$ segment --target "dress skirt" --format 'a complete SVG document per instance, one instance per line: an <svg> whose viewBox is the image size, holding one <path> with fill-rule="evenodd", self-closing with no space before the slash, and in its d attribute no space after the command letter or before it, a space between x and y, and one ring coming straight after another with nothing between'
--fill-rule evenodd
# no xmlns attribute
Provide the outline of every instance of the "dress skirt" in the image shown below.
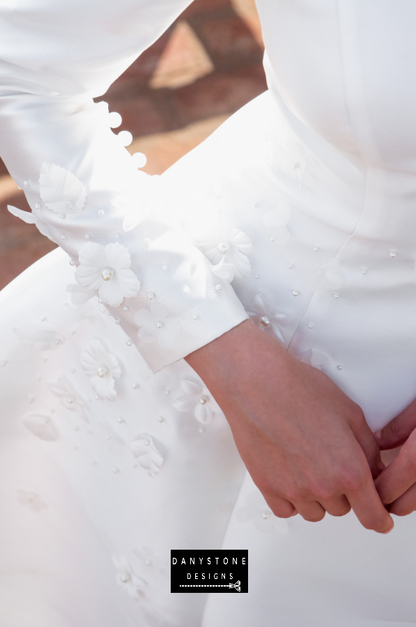
<svg viewBox="0 0 416 627"><path fill-rule="evenodd" d="M416 571L415 514L395 520L395 530L386 536L363 529L353 513L312 524L297 516L285 521L274 516L248 475L236 449L228 423L203 382L183 360L153 375L132 343L98 299L77 286L68 255L58 249L37 262L3 290L0 296L0 625L11 627L251 627L258 623L268 627L400 627L416 624ZM287 123L268 92L249 104L160 178L169 210L178 214L193 239L220 273L231 273L233 287L254 322L299 359L323 371L362 408L372 431L381 428L416 397L416 295L414 254L406 240L416 218L406 213L406 195L397 199L393 223L388 198L393 191L380 171L362 170L317 138L311 152ZM246 548L249 552L249 592L245 594L171 594L169 590L170 548ZM233 247L228 263L221 263L222 244Z"/></svg>

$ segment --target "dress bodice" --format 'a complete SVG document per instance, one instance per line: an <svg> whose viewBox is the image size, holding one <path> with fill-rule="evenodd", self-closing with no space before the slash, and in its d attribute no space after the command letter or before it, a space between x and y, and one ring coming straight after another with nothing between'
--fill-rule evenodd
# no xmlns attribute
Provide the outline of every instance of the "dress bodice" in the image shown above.
<svg viewBox="0 0 416 627"><path fill-rule="evenodd" d="M305 124L338 149L362 159L370 164L397 170L412 171L415 167L416 126L415 122L416 88L412 77L416 55L416 42L412 30L416 19L416 7L413 1L404 0L398 4L383 0L320 0L312 3L306 0L270 2L266 0L257 1L262 22L268 60L268 80L278 92L291 112Z"/></svg>

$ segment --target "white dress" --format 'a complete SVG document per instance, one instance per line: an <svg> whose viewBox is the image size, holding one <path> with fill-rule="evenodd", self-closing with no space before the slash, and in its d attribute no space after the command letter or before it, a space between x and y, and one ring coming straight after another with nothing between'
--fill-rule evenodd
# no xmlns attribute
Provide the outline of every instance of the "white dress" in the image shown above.
<svg viewBox="0 0 416 627"><path fill-rule="evenodd" d="M182 358L250 316L265 332L278 338L293 355L326 372L362 408L373 431L382 427L416 396L416 160L415 7L413 0L257 0L266 48L265 66L270 89L231 118L204 143L160 177L148 177L135 169L134 162L110 128L106 105L91 103L177 17L190 0L5 0L0 5L0 153L14 178L25 191L33 213L20 215L62 246L29 268L0 294L0 332L0 626L11 627L251 627L259 622L268 627L386 627L416 625L416 580L415 515L396 520L395 530L386 537L364 530L352 513L340 519L328 516L315 526L297 516L286 521L273 516L245 470L224 417L208 390ZM249 594L169 594L169 552L170 548L249 548Z"/></svg>

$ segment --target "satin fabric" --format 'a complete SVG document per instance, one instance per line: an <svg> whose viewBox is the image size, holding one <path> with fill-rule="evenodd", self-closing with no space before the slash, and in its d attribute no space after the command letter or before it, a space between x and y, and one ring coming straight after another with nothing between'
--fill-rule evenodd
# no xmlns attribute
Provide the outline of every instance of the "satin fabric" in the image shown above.
<svg viewBox="0 0 416 627"><path fill-rule="evenodd" d="M312 525L297 516L287 521L275 518L243 467L225 419L208 390L183 360L177 360L189 339L165 350L153 328L140 338L144 313L126 328L124 306L152 311L152 302L165 304L168 316L205 326L205 319L182 318L182 304L209 281L214 297L208 297L211 331L187 336L202 342L248 316L299 359L326 372L362 409L372 430L380 429L416 397L416 306L414 226L414 86L411 79L415 48L412 27L416 12L413 2L320 0L258 1L266 47L265 67L270 90L237 113L198 148L178 162L147 190L151 225L155 210L168 234L165 240L136 228L122 233L121 220L135 221L127 201L115 213L98 215L101 187L93 185L96 163L101 184L102 163L95 138L112 137L88 104L89 125L74 114L77 96L64 101L49 93L35 101L10 91L0 102L22 142L5 142L5 155L28 184L27 197L51 233L63 234L75 267L64 252L56 251L25 272L2 293L1 444L1 618L6 625L54 627L134 625L176 627L251 626L260 619L267 626L396 627L416 624L414 514L396 521L395 531L385 537L362 529L353 514ZM169 593L169 548L222 547L249 548L250 574L248 595L173 595ZM79 292L74 276L85 218L90 238L97 243L113 242L115 219L121 243L131 251L133 270L153 277L151 288L125 300L112 317L97 296ZM80 119L79 134L48 135L48 155L63 155L60 163L97 196L63 228L53 210L34 207L40 195L39 171L45 158L44 143L34 141L48 126L58 105L56 132ZM183 249L172 226L180 229L187 264L192 257L200 264L187 293L177 287L175 271L159 282ZM103 9L103 20L118 13L116 40L129 31L135 11L127 4ZM56 8L39 3L43 23L60 24L70 9L66 2ZM130 166L123 152L115 152L111 163L122 178ZM144 237L156 241L154 255L135 243ZM23 23L33 37L39 28L32 17ZM75 46L70 29L63 49ZM165 288L178 305L171 312ZM94 31L99 39L104 25L94 24ZM221 318L225 301L232 315ZM33 118L39 122L39 130L30 131ZM103 189L111 195L114 178ZM234 293L226 287L231 272ZM88 167L82 166L84 152L88 152Z"/></svg>

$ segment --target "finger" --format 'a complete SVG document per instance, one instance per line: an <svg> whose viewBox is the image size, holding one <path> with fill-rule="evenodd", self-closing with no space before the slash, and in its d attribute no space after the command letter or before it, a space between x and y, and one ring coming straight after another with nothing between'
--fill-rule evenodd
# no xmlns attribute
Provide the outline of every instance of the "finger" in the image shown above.
<svg viewBox="0 0 416 627"><path fill-rule="evenodd" d="M317 522L321 521L324 517L326 512L325 511L321 504L316 501L315 502L305 503L306 502L298 503L294 503L295 506L298 512L306 521L313 522Z"/></svg>
<svg viewBox="0 0 416 627"><path fill-rule="evenodd" d="M322 506L330 515L340 517L338 516L343 516L347 514L351 510L351 506L347 498L344 495L336 499L333 499L325 501L319 501Z"/></svg>
<svg viewBox="0 0 416 627"><path fill-rule="evenodd" d="M390 449L402 445L407 439L416 427L416 400L415 400L393 419L380 431L375 434L378 442L381 449Z"/></svg>
<svg viewBox="0 0 416 627"><path fill-rule="evenodd" d="M266 500L268 504L274 515L280 518L289 518L296 515L298 512L294 505L284 498L278 497L273 496L273 498L267 498Z"/></svg>
<svg viewBox="0 0 416 627"><path fill-rule="evenodd" d="M392 503L406 492L416 481L416 430L408 439L393 462L382 472L375 482L376 488L383 503L388 504Z"/></svg>
<svg viewBox="0 0 416 627"><path fill-rule="evenodd" d="M415 484L410 488L398 499L389 505L388 510L391 513L398 516L406 516L410 514L416 510L416 484Z"/></svg>
<svg viewBox="0 0 416 627"><path fill-rule="evenodd" d="M380 456L380 447L374 435L370 429L364 418L357 420L351 424L351 427L355 437L361 447L371 471L373 479L376 479L385 467Z"/></svg>
<svg viewBox="0 0 416 627"><path fill-rule="evenodd" d="M379 533L388 533L394 526L393 520L385 508L377 492L369 472L363 481L359 479L351 487L345 495L349 502L359 521L366 529L373 530Z"/></svg>

